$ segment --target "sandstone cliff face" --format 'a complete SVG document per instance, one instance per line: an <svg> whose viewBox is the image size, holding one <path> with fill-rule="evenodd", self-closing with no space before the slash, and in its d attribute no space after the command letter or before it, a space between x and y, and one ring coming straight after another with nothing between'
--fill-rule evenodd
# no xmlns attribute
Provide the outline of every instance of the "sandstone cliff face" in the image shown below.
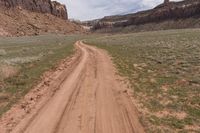
<svg viewBox="0 0 200 133"><path fill-rule="evenodd" d="M68 19L67 11L65 5L61 5L61 4L55 1L51 2L52 6L52 10L51 13L56 16L59 17L66 19Z"/></svg>
<svg viewBox="0 0 200 133"><path fill-rule="evenodd" d="M67 9L66 9L65 5L63 5L57 2L53 2L50 0L0 0L0 8L18 8L16 7L20 8L35 12L44 13L48 13L61 18L64 19L68 19Z"/></svg>
<svg viewBox="0 0 200 133"><path fill-rule="evenodd" d="M144 12L140 14L140 13L134 16L133 16L128 20L127 25L133 25L131 24L137 25L154 22L159 22L163 21L172 20L183 19L193 17L199 17L200 9L200 1L198 0L192 0L189 2L185 1L176 3L174 2L169 3L165 5L166 4L163 4L151 10Z"/></svg>
<svg viewBox="0 0 200 133"><path fill-rule="evenodd" d="M98 29L110 27L111 24L113 28L114 27L118 27L137 26L148 24L153 23L151 24L156 24L169 21L177 21L182 20L183 22L182 21L183 28L185 28L184 24L184 20L187 19L193 18L197 19L200 18L200 0L186 0L179 2L170 2L167 0L165 0L165 1L163 4L159 5L153 9L136 13L132 14L125 15L111 16L105 17L99 21L99 22L94 28ZM190 26L187 27L192 27L192 21Z"/></svg>
<svg viewBox="0 0 200 133"><path fill-rule="evenodd" d="M67 11L65 5L63 5L57 2L49 0L0 0L0 36L28 36L44 34L48 33L59 34L66 34L83 33L85 32L80 25L73 23L68 20Z"/></svg>
<svg viewBox="0 0 200 133"><path fill-rule="evenodd" d="M68 34L83 33L84 31L81 26L78 25L70 22L70 21L63 19L60 18L51 14L47 13L34 12L22 9L16 8L15 9L9 10L0 10L0 36L26 36L39 35L48 33L59 34Z"/></svg>

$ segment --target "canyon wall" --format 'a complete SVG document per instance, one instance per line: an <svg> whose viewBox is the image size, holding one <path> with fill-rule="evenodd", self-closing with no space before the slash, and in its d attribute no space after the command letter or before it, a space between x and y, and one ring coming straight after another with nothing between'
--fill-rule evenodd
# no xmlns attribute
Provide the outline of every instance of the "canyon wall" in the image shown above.
<svg viewBox="0 0 200 133"><path fill-rule="evenodd" d="M175 2L167 0L165 0L163 4L161 4L156 7L152 9L135 13L125 15L121 15L109 16L103 18L93 25L93 29L96 30L104 28L113 28L133 26L134 28L140 26L146 25L150 25L150 29L152 29L151 27L157 26L161 23L166 23L170 22L169 24L173 21L173 27L186 28L188 28L199 27L200 23L199 24L200 14L200 0L186 0L179 2ZM194 21L192 20L196 20L195 22L199 22L194 25ZM148 26L145 26L146 29L141 30L145 30L149 28ZM169 25L169 30L171 26ZM179 20L180 21L182 22L180 24ZM186 22L187 19L187 24Z"/></svg>
<svg viewBox="0 0 200 133"><path fill-rule="evenodd" d="M25 9L30 11L42 13L48 13L61 18L64 19L68 19L68 16L66 6L59 3L59 2L48 0L0 0L0 8L3 9L19 8Z"/></svg>

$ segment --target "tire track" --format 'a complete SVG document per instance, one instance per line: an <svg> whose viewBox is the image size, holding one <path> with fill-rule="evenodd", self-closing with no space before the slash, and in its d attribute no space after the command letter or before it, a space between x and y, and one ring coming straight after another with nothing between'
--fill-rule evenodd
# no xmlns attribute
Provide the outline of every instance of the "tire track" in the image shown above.
<svg viewBox="0 0 200 133"><path fill-rule="evenodd" d="M81 56L79 62L73 69L73 70L67 77L59 87L58 91L54 94L52 98L41 108L28 124L25 125L24 133L91 133L143 133L144 129L139 122L137 112L133 104L128 96L124 91L127 88L116 80L115 69L109 57L105 51L96 48L91 46L86 45L79 41L75 45L81 52ZM18 130L13 130L13 133L23 133L21 132L14 132Z"/></svg>

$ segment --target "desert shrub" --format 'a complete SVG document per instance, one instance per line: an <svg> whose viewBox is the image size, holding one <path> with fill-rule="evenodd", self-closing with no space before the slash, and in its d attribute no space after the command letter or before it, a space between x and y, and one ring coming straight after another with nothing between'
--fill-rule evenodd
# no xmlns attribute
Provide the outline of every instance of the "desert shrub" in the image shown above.
<svg viewBox="0 0 200 133"><path fill-rule="evenodd" d="M0 56L6 55L7 54L5 50L4 49L0 49Z"/></svg>

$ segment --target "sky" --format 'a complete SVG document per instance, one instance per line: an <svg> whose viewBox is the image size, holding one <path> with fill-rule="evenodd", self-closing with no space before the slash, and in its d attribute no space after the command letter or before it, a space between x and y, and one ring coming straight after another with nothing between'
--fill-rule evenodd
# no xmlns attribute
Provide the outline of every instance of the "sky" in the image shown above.
<svg viewBox="0 0 200 133"><path fill-rule="evenodd" d="M165 0L56 0L66 5L68 12L69 18L77 19L82 21L95 19L104 17L105 16L120 14L134 13L135 12L152 8L159 4L163 2ZM171 0L174 1L182 1L180 0Z"/></svg>

